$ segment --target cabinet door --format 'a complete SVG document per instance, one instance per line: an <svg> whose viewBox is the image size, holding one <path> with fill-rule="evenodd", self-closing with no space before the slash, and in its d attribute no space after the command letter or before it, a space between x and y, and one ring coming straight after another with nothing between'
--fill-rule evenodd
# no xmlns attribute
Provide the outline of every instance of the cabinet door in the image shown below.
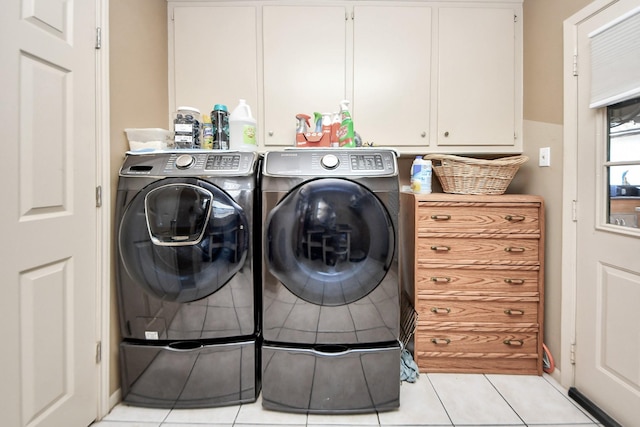
<svg viewBox="0 0 640 427"><path fill-rule="evenodd" d="M521 76L520 55L516 53L516 44L520 43L516 10L512 7L444 7L439 9L438 23L439 27L438 48L437 146L457 146L476 147L480 151L502 146L508 148L523 144L513 138L521 139L517 125L521 120L520 94Z"/></svg>
<svg viewBox="0 0 640 427"><path fill-rule="evenodd" d="M354 59L353 92L353 110L354 128L361 136L364 142L372 142L376 145L393 146L429 146L431 40L431 8L422 6L395 5L391 6L354 6L354 34L353 53Z"/></svg>
<svg viewBox="0 0 640 427"><path fill-rule="evenodd" d="M220 6L212 5L200 6L170 5L170 15L174 18L169 24L169 107L173 112L181 105L196 107L203 113L210 113L215 104L226 104L230 111L237 105L240 98L244 98L251 107L254 118L258 112L258 80L256 7L252 6Z"/></svg>
<svg viewBox="0 0 640 427"><path fill-rule="evenodd" d="M295 145L296 115L302 113L313 116L313 112L328 113L339 111L339 104L346 96L346 10L344 6L286 6L274 5L263 7L264 105L264 141L267 146L290 146Z"/></svg>

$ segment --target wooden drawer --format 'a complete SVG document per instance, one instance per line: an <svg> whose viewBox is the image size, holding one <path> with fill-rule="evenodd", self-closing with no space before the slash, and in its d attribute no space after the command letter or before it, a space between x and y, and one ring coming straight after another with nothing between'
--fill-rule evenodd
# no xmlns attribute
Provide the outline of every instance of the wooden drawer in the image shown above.
<svg viewBox="0 0 640 427"><path fill-rule="evenodd" d="M486 331L480 332L459 330L451 331L437 331L419 327L416 333L416 347L420 352L439 353L474 353L483 355L525 353L536 355L537 351L537 335L535 331L529 332L520 332Z"/></svg>
<svg viewBox="0 0 640 427"><path fill-rule="evenodd" d="M485 232L516 233L539 233L540 228L537 205L522 206L516 205L510 207L504 206L471 206L467 207L458 205L452 206L439 206L432 203L418 202L417 233L432 232L468 232L481 233Z"/></svg>
<svg viewBox="0 0 640 427"><path fill-rule="evenodd" d="M421 372L432 373L473 373L496 374L533 375L541 375L542 371L540 359L534 354L525 353L505 354L479 355L475 353L437 353L415 350L414 358Z"/></svg>
<svg viewBox="0 0 640 427"><path fill-rule="evenodd" d="M515 293L532 296L538 295L538 270L535 266L533 270L505 269L491 269L484 267L474 269L457 266L456 268L438 267L420 267L416 270L416 288L426 292L452 295L461 294L482 294L491 293L508 294Z"/></svg>
<svg viewBox="0 0 640 427"><path fill-rule="evenodd" d="M446 298L433 295L426 295L422 292L417 295L418 324L422 325L433 322L456 322L479 323L508 324L527 324L538 325L538 297L509 298L505 297L479 297L475 299L469 296L463 297Z"/></svg>
<svg viewBox="0 0 640 427"><path fill-rule="evenodd" d="M467 264L491 263L504 264L509 264L526 262L535 264L539 262L538 240L534 239L482 238L457 238L435 237L418 238L417 245L417 255L418 263L425 262L455 262Z"/></svg>

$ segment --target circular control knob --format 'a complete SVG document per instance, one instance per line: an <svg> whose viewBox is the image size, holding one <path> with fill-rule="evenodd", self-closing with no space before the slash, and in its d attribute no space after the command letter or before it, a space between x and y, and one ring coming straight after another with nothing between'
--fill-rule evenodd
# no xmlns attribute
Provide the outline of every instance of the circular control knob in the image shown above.
<svg viewBox="0 0 640 427"><path fill-rule="evenodd" d="M175 164L178 169L186 169L192 166L195 161L194 157L192 155L186 154L182 154L184 155L181 155L176 159Z"/></svg>
<svg viewBox="0 0 640 427"><path fill-rule="evenodd" d="M329 154L322 157L321 162L322 166L328 169L335 169L339 164L339 160L337 156L332 154Z"/></svg>

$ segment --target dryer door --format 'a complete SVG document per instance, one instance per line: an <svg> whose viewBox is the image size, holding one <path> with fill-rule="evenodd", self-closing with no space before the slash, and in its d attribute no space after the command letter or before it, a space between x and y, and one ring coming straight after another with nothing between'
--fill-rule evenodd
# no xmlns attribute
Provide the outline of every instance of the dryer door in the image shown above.
<svg viewBox="0 0 640 427"><path fill-rule="evenodd" d="M270 212L265 224L265 257L267 268L288 290L298 297L313 304L325 306L336 306L348 304L361 299L377 287L386 275L392 262L395 248L395 233L390 215L380 200L369 190L357 183L343 179L321 178L301 185L293 190Z"/></svg>
<svg viewBox="0 0 640 427"><path fill-rule="evenodd" d="M122 264L132 279L149 293L164 301L189 302L201 299L217 291L241 268L247 256L248 246L248 220L243 210L228 194L208 182L196 179L180 179L170 178L155 182L142 189L132 200L122 217L118 235L118 244Z"/></svg>

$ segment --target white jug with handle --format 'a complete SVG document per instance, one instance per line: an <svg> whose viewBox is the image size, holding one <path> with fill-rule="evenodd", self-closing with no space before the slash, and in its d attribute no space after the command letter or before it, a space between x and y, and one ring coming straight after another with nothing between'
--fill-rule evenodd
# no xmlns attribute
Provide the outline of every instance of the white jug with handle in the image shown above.
<svg viewBox="0 0 640 427"><path fill-rule="evenodd" d="M257 138L256 120L252 117L251 110L245 99L240 99L238 105L229 116L229 136L230 140L229 149L233 150L248 151L257 151Z"/></svg>

